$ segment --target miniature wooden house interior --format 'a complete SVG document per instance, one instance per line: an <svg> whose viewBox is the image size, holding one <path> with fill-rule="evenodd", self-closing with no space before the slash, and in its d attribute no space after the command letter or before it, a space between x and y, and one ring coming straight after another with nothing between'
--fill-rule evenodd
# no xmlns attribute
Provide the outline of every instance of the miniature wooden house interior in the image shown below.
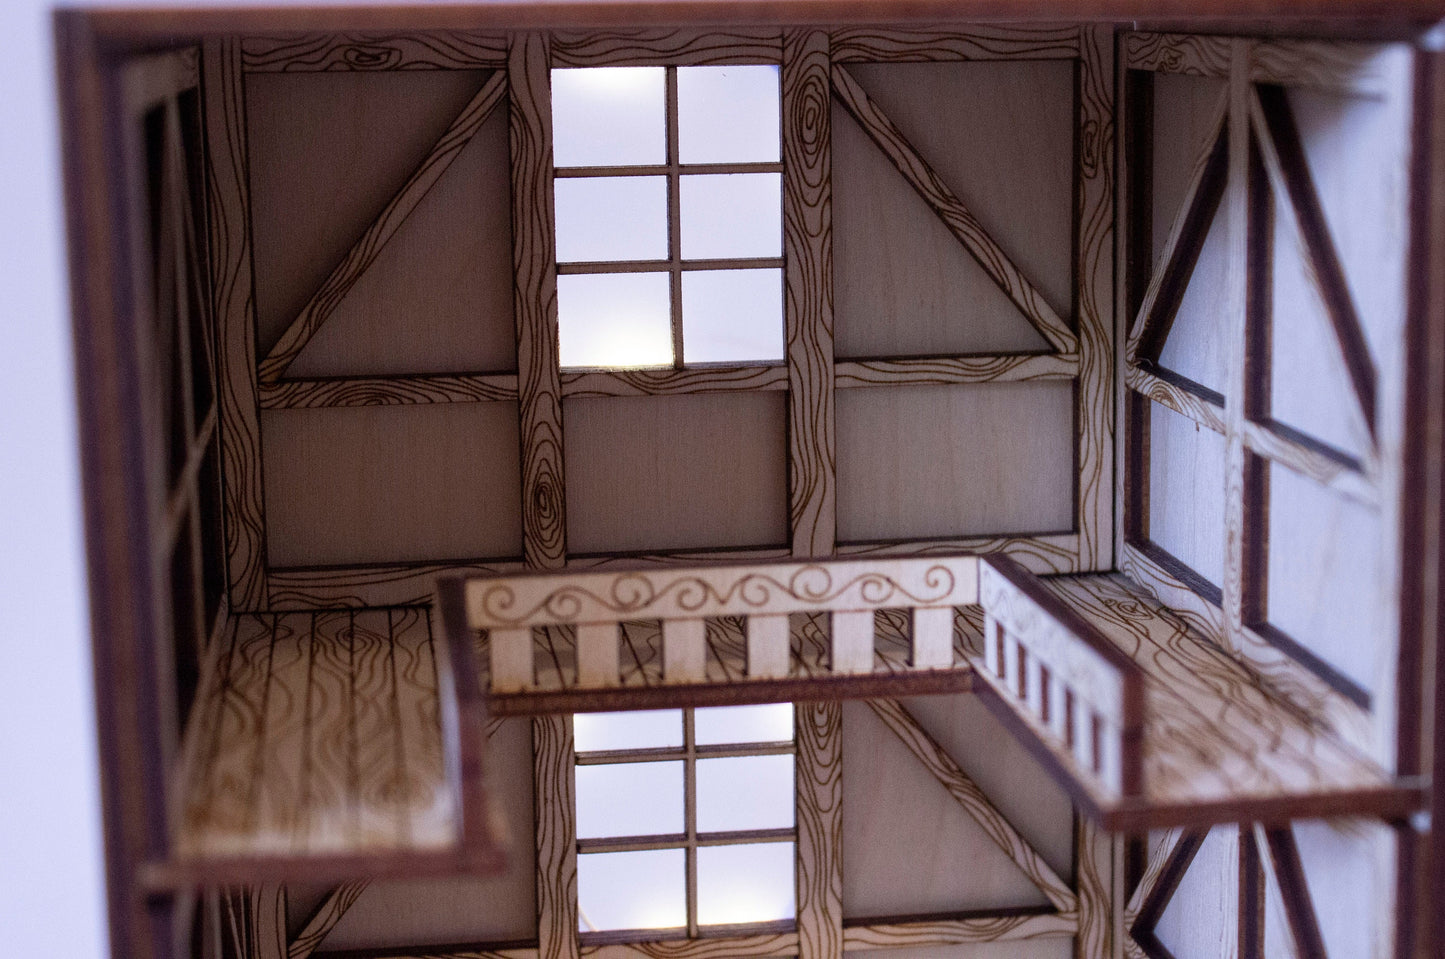
<svg viewBox="0 0 1445 959"><path fill-rule="evenodd" d="M848 2L740 20L643 4L599 6L60 13L58 17L114 954L209 959L443 956L472 959L864 959L1295 959L1412 956L1430 950L1429 789L1445 337L1435 220L1437 72L1423 21L884 23Z"/></svg>

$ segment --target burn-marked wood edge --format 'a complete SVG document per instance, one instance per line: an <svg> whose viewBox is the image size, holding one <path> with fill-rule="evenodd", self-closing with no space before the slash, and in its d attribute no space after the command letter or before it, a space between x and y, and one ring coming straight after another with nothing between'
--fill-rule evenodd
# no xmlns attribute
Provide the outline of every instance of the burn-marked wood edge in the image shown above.
<svg viewBox="0 0 1445 959"><path fill-rule="evenodd" d="M1377 372L1310 172L1303 144L1283 88L1262 85L1253 91L1249 105L1251 123L1274 194L1288 198L1295 230L1308 262L1307 274L1325 307L1339 354L1350 379L1357 407L1373 441L1377 440L1376 421Z"/></svg>
<svg viewBox="0 0 1445 959"><path fill-rule="evenodd" d="M1181 205L1172 222L1162 252L1162 263L1152 275L1138 313L1131 326L1126 348L1127 363L1137 366L1142 361L1157 362L1225 191L1228 170L1227 129L1228 97L1227 91L1216 104L1212 112L1206 145L1193 164Z"/></svg>
<svg viewBox="0 0 1445 959"><path fill-rule="evenodd" d="M1380 507L1378 482L1373 469L1373 456L1369 466L1282 423L1271 421L1245 421L1243 425L1244 447L1257 456L1283 466L1346 498L1372 509Z"/></svg>
<svg viewBox="0 0 1445 959"><path fill-rule="evenodd" d="M504 34L465 30L407 33L311 33L246 37L242 42L243 67L248 72L306 72L428 70L473 70L502 67L506 59L506 39Z"/></svg>
<svg viewBox="0 0 1445 959"><path fill-rule="evenodd" d="M270 384L278 381L403 224L506 96L507 75L499 69L492 74L444 132L398 192L390 200L308 301L259 366L259 379Z"/></svg>
<svg viewBox="0 0 1445 959"><path fill-rule="evenodd" d="M944 183L886 115L877 107L844 67L835 64L831 72L833 94L858 122L860 126L994 282L1009 298L1031 324L1057 352L1067 354L1078 352L1077 337L1044 300L967 208Z"/></svg>
<svg viewBox="0 0 1445 959"><path fill-rule="evenodd" d="M1207 833L1204 829L1187 831L1174 831L1155 851L1155 856L1151 858L1151 867L1154 877L1146 889L1142 883L1139 891L1143 895L1136 894L1132 920L1126 915L1129 935L1151 959L1169 955L1155 933L1158 922L1195 857ZM1157 857L1160 852L1164 853L1162 859Z"/></svg>
<svg viewBox="0 0 1445 959"><path fill-rule="evenodd" d="M978 824L998 847L1039 889L1059 913L1073 913L1077 904L1074 892L1048 865L943 748L900 703L892 699L878 699L867 702L870 708Z"/></svg>
<svg viewBox="0 0 1445 959"><path fill-rule="evenodd" d="M1017 59L1075 59L1079 51L1079 30L1075 26L980 24L955 32L914 29L843 28L832 31L832 58L835 63L867 62L981 61Z"/></svg>
<svg viewBox="0 0 1445 959"><path fill-rule="evenodd" d="M1189 419L1197 425L1223 435L1226 431L1223 396L1158 366L1147 364L1128 367L1126 374L1126 383L1129 388L1143 397Z"/></svg>
<svg viewBox="0 0 1445 959"><path fill-rule="evenodd" d="M589 31L556 31L551 34L551 62L554 67L642 66L680 66L777 63L782 59L782 34L778 28L721 27L707 30L665 28Z"/></svg>
<svg viewBox="0 0 1445 959"><path fill-rule="evenodd" d="M961 693L976 690L972 668L960 667L903 673L883 673L762 680L738 679L723 683L665 685L644 687L579 689L548 692L490 693L489 708L496 716L532 716L562 713L595 712L815 701Z"/></svg>

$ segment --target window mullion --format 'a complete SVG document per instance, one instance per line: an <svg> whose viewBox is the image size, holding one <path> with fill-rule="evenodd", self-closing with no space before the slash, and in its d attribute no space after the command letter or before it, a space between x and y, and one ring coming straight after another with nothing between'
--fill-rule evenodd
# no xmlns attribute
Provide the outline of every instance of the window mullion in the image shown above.
<svg viewBox="0 0 1445 959"><path fill-rule="evenodd" d="M696 804L696 754L694 712L691 708L683 710L684 738L686 753L684 769L685 802L684 809L687 844L685 852L687 895L686 911L689 936L698 936L697 889L697 827Z"/></svg>
<svg viewBox="0 0 1445 959"><path fill-rule="evenodd" d="M681 369L684 365L682 318L680 209L679 134L678 84L676 67L668 67L666 73L666 112L667 130L666 137L668 172L668 216L671 311L671 326L674 368Z"/></svg>

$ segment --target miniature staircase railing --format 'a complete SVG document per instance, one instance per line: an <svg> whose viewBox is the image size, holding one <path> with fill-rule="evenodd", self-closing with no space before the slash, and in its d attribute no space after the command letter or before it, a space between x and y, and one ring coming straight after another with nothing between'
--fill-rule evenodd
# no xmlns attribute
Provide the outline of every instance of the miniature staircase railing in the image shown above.
<svg viewBox="0 0 1445 959"><path fill-rule="evenodd" d="M800 562L618 572L554 573L444 581L439 587L445 607L465 606L465 623L449 622L448 630L480 631L485 642L491 712L496 714L593 710L887 695L966 690L971 686L964 636L971 628L959 610L977 604L978 557Z"/></svg>

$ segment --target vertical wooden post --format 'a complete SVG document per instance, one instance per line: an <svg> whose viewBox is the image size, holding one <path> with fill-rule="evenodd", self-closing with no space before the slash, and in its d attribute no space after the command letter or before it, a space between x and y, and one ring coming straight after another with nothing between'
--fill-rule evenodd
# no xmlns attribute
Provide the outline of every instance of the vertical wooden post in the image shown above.
<svg viewBox="0 0 1445 959"><path fill-rule="evenodd" d="M210 218L210 247L218 362L218 397L222 454L223 510L231 609L241 611L267 609L266 542L262 481L249 193L243 79L239 38L208 39L203 46L203 65Z"/></svg>
<svg viewBox="0 0 1445 959"><path fill-rule="evenodd" d="M796 790L797 851L796 902L799 959L842 959L841 745L841 704L834 701L795 704L795 729L797 753Z"/></svg>
<svg viewBox="0 0 1445 959"><path fill-rule="evenodd" d="M1122 884L1123 839L1101 831L1094 823L1076 814L1075 821L1075 852L1078 928L1075 940L1075 956L1079 959L1119 959L1123 954L1123 914L1124 898Z"/></svg>
<svg viewBox="0 0 1445 959"><path fill-rule="evenodd" d="M1228 179L1225 196L1229 245L1229 262L1227 274L1228 389L1225 401L1226 425L1226 537L1222 593L1225 647L1237 652L1243 645L1246 545L1246 493L1245 486L1246 452L1243 439L1244 405L1248 385L1245 368L1247 345L1246 293L1249 253L1250 96L1249 67L1253 45L1244 39L1231 41L1228 128Z"/></svg>
<svg viewBox="0 0 1445 959"><path fill-rule="evenodd" d="M539 959L578 959L578 926L573 723L571 715L549 715L533 719L534 795L536 838L536 885Z"/></svg>
<svg viewBox="0 0 1445 959"><path fill-rule="evenodd" d="M557 350L557 320L549 45L545 33L518 33L510 39L508 62L513 248L522 475L524 556L530 569L556 569L565 563L565 516L560 383Z"/></svg>
<svg viewBox="0 0 1445 959"><path fill-rule="evenodd" d="M1076 522L1079 536L1079 569L1084 570L1111 570L1115 564L1114 521L1114 479L1115 463L1113 410L1115 377L1114 262L1115 166L1114 26L1101 24L1081 27L1077 115L1077 214L1076 311L1079 348L1079 377L1076 392L1076 413L1078 478Z"/></svg>
<svg viewBox="0 0 1445 959"><path fill-rule="evenodd" d="M836 490L831 219L830 38L826 31L790 30L784 34L782 74L782 138L784 194L785 318L789 421L790 507L793 557L817 557L832 554L836 533Z"/></svg>

